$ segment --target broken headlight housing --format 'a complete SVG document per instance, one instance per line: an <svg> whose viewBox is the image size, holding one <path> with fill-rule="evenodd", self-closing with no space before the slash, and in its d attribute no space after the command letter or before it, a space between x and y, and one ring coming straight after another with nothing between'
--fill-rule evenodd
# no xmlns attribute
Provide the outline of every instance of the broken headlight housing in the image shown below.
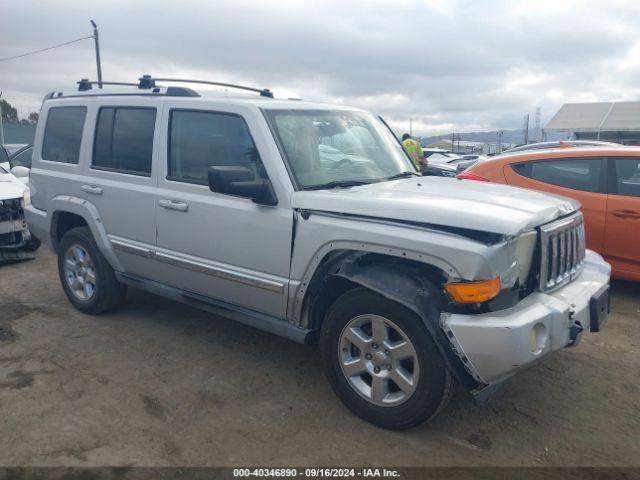
<svg viewBox="0 0 640 480"><path fill-rule="evenodd" d="M518 273L519 285L525 286L530 275L536 246L538 237L538 232L534 230L521 234L518 238L516 246L516 262Z"/></svg>
<svg viewBox="0 0 640 480"><path fill-rule="evenodd" d="M517 237L512 237L508 243L507 250L503 253L512 259L509 267L500 277L503 288L510 289L517 287L522 288L526 285L532 270L534 255L537 243L538 233L535 229L521 234Z"/></svg>
<svg viewBox="0 0 640 480"><path fill-rule="evenodd" d="M501 287L502 287L500 294L495 298L487 303L487 308L491 311L495 311L511 307L515 305L523 298L533 291L530 284L538 238L538 232L535 230L522 233L517 237L513 237L508 241L507 248L502 252L511 259L509 268L500 276Z"/></svg>

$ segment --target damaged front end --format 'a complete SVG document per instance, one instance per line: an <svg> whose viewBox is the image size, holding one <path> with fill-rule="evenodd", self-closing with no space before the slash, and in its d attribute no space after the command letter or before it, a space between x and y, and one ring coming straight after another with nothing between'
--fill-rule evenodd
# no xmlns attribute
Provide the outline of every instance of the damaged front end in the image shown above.
<svg viewBox="0 0 640 480"><path fill-rule="evenodd" d="M31 238L24 214L24 204L22 198L0 200L0 261L11 261L29 259L34 257L30 254L21 250L27 245Z"/></svg>

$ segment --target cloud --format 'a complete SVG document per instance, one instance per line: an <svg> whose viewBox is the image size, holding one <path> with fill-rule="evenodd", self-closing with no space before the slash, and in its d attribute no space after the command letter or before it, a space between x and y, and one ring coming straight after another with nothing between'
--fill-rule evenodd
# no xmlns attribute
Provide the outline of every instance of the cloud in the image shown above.
<svg viewBox="0 0 640 480"><path fill-rule="evenodd" d="M427 134L521 127L523 115L541 105L545 119L550 117L564 101L630 99L639 96L640 64L637 60L640 4L628 1L550 1L374 0L278 1L217 1L195 0L179 2L141 0L134 2L119 0L89 4L64 0L5 2L0 20L0 58L90 34L89 18L95 19L100 27L104 77L115 80L134 80L141 74L196 76L269 87L282 95L349 104L381 114L396 128L406 128L412 118L415 132ZM38 108L41 97L50 90L73 88L78 78L96 76L92 42L88 41L69 47L0 64L0 91L25 114Z"/></svg>

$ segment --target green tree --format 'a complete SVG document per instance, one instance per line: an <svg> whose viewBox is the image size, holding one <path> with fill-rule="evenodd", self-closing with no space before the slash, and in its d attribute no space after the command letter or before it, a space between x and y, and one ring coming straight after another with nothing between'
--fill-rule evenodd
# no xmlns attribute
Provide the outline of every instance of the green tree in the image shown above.
<svg viewBox="0 0 640 480"><path fill-rule="evenodd" d="M3 121L8 122L17 122L18 118L17 109L13 107L10 103L3 99L0 99L0 101L2 112L2 117Z"/></svg>
<svg viewBox="0 0 640 480"><path fill-rule="evenodd" d="M36 112L32 112L28 115L27 119L31 124L35 124L37 123L39 118L39 114Z"/></svg>

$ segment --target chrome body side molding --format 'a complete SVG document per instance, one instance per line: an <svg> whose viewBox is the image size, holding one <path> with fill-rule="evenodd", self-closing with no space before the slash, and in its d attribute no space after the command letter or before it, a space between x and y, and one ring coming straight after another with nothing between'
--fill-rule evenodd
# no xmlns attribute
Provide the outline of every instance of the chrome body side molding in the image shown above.
<svg viewBox="0 0 640 480"><path fill-rule="evenodd" d="M285 290L285 284L281 282L250 274L218 266L208 263L153 249L118 238L110 236L110 241L114 249L127 253L149 258L175 266L210 275L277 293L283 294Z"/></svg>

